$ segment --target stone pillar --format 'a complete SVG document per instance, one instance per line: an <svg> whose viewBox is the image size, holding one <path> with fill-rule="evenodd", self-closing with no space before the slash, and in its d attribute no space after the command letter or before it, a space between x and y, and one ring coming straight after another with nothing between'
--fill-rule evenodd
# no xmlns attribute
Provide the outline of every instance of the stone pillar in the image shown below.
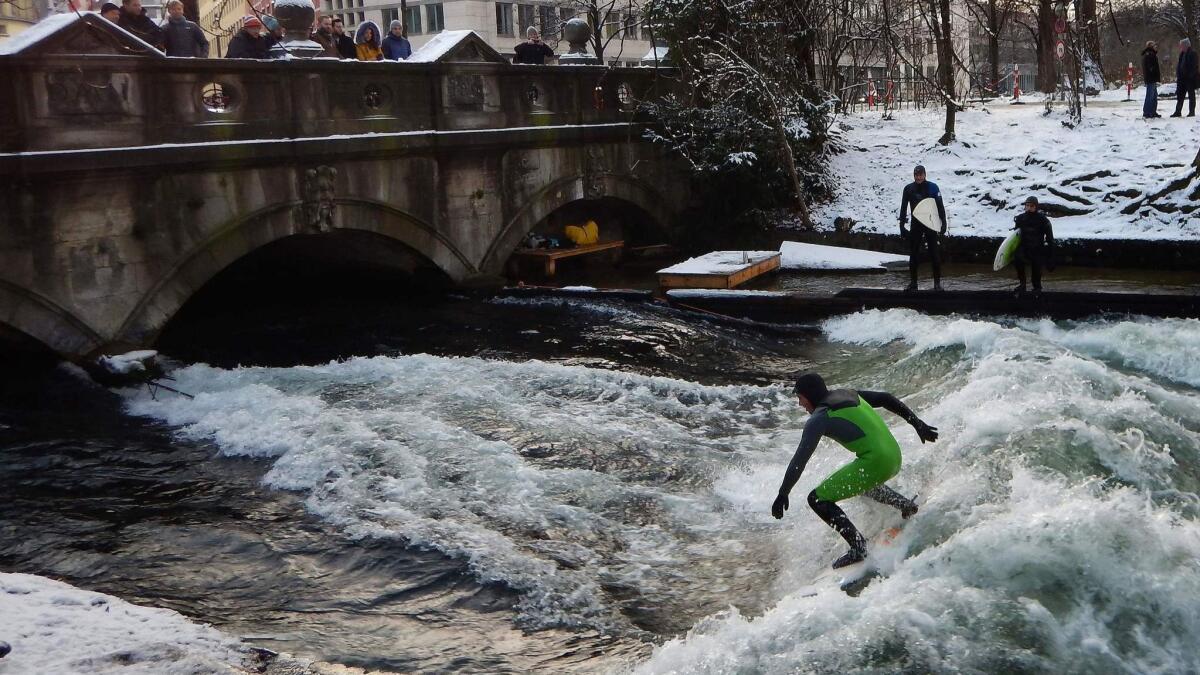
<svg viewBox="0 0 1200 675"><path fill-rule="evenodd" d="M591 26L583 19L576 17L567 21L564 27L564 37L569 42L570 48L568 53L559 57L559 64L564 65L596 65L600 63L599 59L589 54L587 50L587 43L591 36Z"/></svg>
<svg viewBox="0 0 1200 675"><path fill-rule="evenodd" d="M281 41L271 48L271 58L311 58L322 53L324 48L310 39L315 15L315 9L312 0L276 0L274 4L274 15L284 30L284 35Z"/></svg>

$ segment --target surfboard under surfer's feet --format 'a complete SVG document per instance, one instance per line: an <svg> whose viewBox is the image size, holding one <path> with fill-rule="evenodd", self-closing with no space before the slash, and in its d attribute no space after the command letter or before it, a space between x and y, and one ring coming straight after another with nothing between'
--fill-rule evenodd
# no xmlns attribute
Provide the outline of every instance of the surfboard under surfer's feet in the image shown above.
<svg viewBox="0 0 1200 675"><path fill-rule="evenodd" d="M848 552L837 559L832 564L832 568L837 569L861 562L866 559L866 551L855 549L850 549Z"/></svg>

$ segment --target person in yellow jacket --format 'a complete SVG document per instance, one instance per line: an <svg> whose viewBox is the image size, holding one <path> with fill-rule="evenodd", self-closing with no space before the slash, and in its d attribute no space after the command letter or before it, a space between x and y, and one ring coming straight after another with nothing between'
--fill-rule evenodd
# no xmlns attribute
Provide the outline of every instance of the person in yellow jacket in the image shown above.
<svg viewBox="0 0 1200 675"><path fill-rule="evenodd" d="M365 21L356 29L355 40L356 56L358 60L369 61L376 61L384 59L380 43L381 35L379 28L373 21Z"/></svg>

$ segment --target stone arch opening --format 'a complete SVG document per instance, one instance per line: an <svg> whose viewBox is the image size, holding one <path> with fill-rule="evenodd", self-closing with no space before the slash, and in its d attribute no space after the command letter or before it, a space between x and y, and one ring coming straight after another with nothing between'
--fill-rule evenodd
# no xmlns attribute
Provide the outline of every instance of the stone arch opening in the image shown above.
<svg viewBox="0 0 1200 675"><path fill-rule="evenodd" d="M388 205L359 199L342 199L335 202L333 226L322 232L308 227L296 215L296 204L279 204L244 217L221 228L163 273L116 333L115 342L119 345L144 345L154 343L160 332L184 305L223 270L263 247L288 238L317 238L341 232L352 232L373 237L378 246L365 246L364 250L377 249L381 255L412 253L430 264L451 280L458 281L472 276L477 271L467 258L430 225ZM316 246L318 250L338 255L338 246ZM345 240L335 238L327 241L335 243Z"/></svg>
<svg viewBox="0 0 1200 675"><path fill-rule="evenodd" d="M333 357L319 345L326 337L343 342L361 328L374 325L382 308L399 313L417 312L440 296L454 281L434 263L404 243L369 231L340 229L325 233L290 236L264 245L228 265L193 294L166 323L152 344L173 357L189 361L225 362L234 355L242 363L289 365L299 362L321 362ZM347 344L361 347L357 353L371 352L373 343L358 345L351 339Z"/></svg>
<svg viewBox="0 0 1200 675"><path fill-rule="evenodd" d="M671 228L677 207L655 189L630 177L613 174L587 176L578 175L552 183L539 191L509 221L490 247L480 267L483 273L500 274L514 252L530 232L562 234L563 227L591 213L599 213L608 223L599 222L602 240L620 239L642 243L663 243L672 239Z"/></svg>
<svg viewBox="0 0 1200 675"><path fill-rule="evenodd" d="M0 351L19 354L40 353L44 350L68 356L78 357L91 353L102 345L102 338L93 330L66 310L47 299L19 287L0 281Z"/></svg>

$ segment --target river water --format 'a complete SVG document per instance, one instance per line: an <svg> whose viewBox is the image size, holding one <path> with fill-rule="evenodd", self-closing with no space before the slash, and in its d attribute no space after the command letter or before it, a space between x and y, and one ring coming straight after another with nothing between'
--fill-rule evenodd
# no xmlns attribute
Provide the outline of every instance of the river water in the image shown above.
<svg viewBox="0 0 1200 675"><path fill-rule="evenodd" d="M163 345L179 361L173 385L197 397L99 390L63 367L10 379L0 414L2 569L48 575L137 602L170 607L263 646L345 664L399 671L518 672L1195 672L1200 666L1194 640L1200 631L1200 320L1120 318L1062 322L926 316L909 310L866 312L828 320L815 330L721 325L656 306L571 300L480 300L453 296L417 307L345 303L306 307L303 315L262 322L250 332L198 328ZM804 505L803 496L851 455L823 443L793 493L793 507L782 522L767 513L804 421L786 385L794 371L817 366L836 385L893 391L942 432L938 443L923 445L903 422L886 414L906 453L896 489L921 495L922 512L906 526L883 576L853 598L832 587L808 598L796 593L845 547ZM854 498L846 511L869 534L895 517L881 505Z"/></svg>

